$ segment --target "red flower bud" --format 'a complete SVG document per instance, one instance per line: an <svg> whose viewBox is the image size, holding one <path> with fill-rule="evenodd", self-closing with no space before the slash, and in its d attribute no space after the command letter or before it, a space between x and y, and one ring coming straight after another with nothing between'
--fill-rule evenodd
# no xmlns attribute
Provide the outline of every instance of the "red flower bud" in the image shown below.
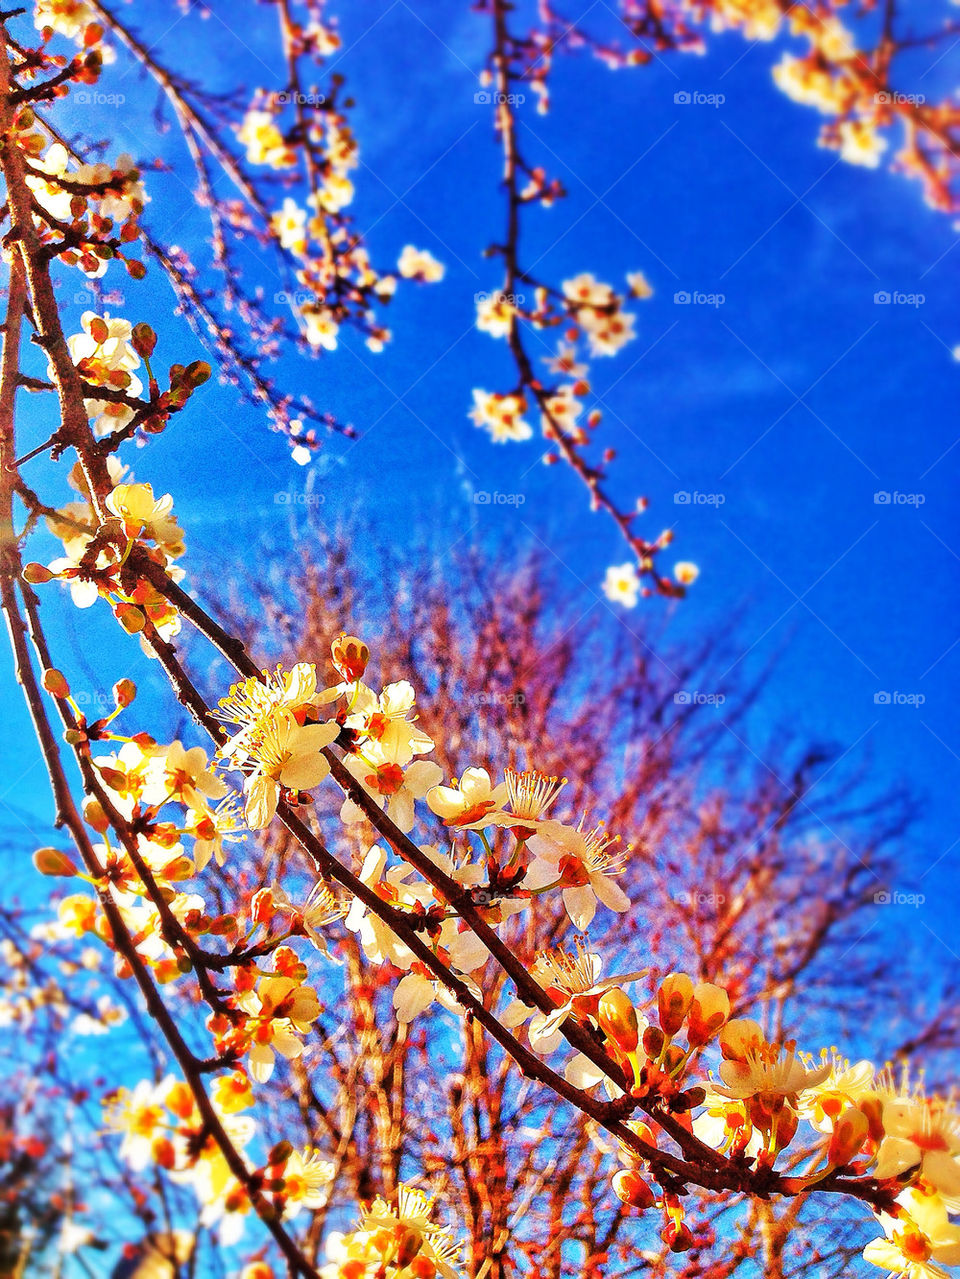
<svg viewBox="0 0 960 1279"><path fill-rule="evenodd" d="M354 682L363 676L370 654L367 645L355 636L342 633L331 643L331 653L334 666L346 682Z"/></svg>
<svg viewBox="0 0 960 1279"><path fill-rule="evenodd" d="M142 357L149 358L152 354L156 346L157 336L151 327L142 321L133 327L131 335L131 344L136 352Z"/></svg>
<svg viewBox="0 0 960 1279"><path fill-rule="evenodd" d="M676 1034L680 1029L692 1002L694 988L691 979L684 973L671 973L662 981L658 994L658 1012L660 1024L667 1037Z"/></svg>
<svg viewBox="0 0 960 1279"><path fill-rule="evenodd" d="M622 1202L640 1211L645 1211L653 1206L656 1202L654 1193L648 1184L633 1169L625 1169L614 1174L611 1184L616 1195Z"/></svg>
<svg viewBox="0 0 960 1279"><path fill-rule="evenodd" d="M113 693L117 707L125 708L132 703L136 695L136 686L131 680L124 678L117 682L113 688Z"/></svg>
<svg viewBox="0 0 960 1279"><path fill-rule="evenodd" d="M694 1242L692 1233L686 1223L669 1220L660 1235L671 1251L678 1253L687 1251L692 1247Z"/></svg>
<svg viewBox="0 0 960 1279"><path fill-rule="evenodd" d="M636 1011L629 998L623 990L616 986L604 992L599 1001L598 1010L598 1020L601 1028L610 1040L625 1054L633 1053L637 1048L639 1040L638 1022Z"/></svg>

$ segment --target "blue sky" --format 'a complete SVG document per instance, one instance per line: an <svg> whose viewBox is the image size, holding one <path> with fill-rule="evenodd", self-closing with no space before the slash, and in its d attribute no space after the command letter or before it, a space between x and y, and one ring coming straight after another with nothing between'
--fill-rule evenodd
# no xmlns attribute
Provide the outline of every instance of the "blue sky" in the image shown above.
<svg viewBox="0 0 960 1279"><path fill-rule="evenodd" d="M619 452L611 483L626 505L639 492L651 499L643 530L674 527L676 558L698 561L703 575L666 627L674 644L716 633L733 642L746 676L779 656L744 750L763 758L766 739L779 724L839 746L850 766L869 761L879 787L905 781L927 800L897 889L927 896L924 909L897 911L897 925L947 964L956 958L950 923L956 891L953 809L958 780L956 720L958 525L954 506L957 429L957 231L900 176L851 168L815 145L818 115L781 97L769 79L778 48L723 36L706 56L672 55L636 71L613 73L586 57L557 59L550 116L520 107L524 151L563 180L570 198L524 222L524 261L554 283L585 269L622 287L625 270L644 270L656 296L635 306L639 338L614 360L594 362L594 380L606 414L598 438ZM598 590L606 566L626 559L611 525L588 511L583 490L560 468L542 468L538 442L495 448L467 419L471 388L508 389L514 379L503 346L473 328L474 295L500 286L499 266L481 251L501 234L500 161L489 108L473 100L490 33L486 20L444 0L367 0L341 9L344 50L337 62L357 100L352 119L363 151L354 210L377 262L392 263L407 242L431 250L448 268L441 286L402 288L386 313L396 339L377 357L348 335L334 357L283 363L287 381L361 429L360 442L330 441L312 467L299 469L256 410L237 405L233 391L210 383L164 436L129 457L137 477L171 493L198 561L226 575L241 549L286 539L302 505L276 499L310 491L325 525L356 517L401 551L428 540L441 559L464 540L491 548L541 546L558 571L564 611L610 633L664 615L657 600L630 614L607 604ZM174 19L154 0L135 9L142 28L182 71L215 64L251 86L280 87L284 76L263 8L234 33L220 17ZM66 106L75 127L116 137L116 149L181 158L171 134L156 139L135 113L155 99L122 59L100 86L128 96L120 108ZM168 363L202 354L182 322L171 320L165 285L142 289L108 275L127 297L126 315L155 324ZM2 799L10 830L42 830L49 807L30 744L18 737L24 771ZM77 669L150 679L150 665L134 653L121 672L100 660L115 640L110 624L96 625L92 645L51 593L47 607L70 624ZM178 177L154 177L150 218L159 229L158 205L166 191L179 242L200 252L205 223ZM907 91L941 93L954 76L955 53L934 66L926 53L915 58ZM267 293L283 286L250 245L244 259ZM477 491L521 494L521 506L478 506ZM676 303L680 291L724 295L722 305ZM924 295L921 305L875 302L877 292ZM724 96L716 107L674 101L681 92ZM2 692L17 727L25 724L9 679ZM909 496L877 504L877 492ZM680 493L714 496L677 503ZM51 423L37 416L34 439Z"/></svg>

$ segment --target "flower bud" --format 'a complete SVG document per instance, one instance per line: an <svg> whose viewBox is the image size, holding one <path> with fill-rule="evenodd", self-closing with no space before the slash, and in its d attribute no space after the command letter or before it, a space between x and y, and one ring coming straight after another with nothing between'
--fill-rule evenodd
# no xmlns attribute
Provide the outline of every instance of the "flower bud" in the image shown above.
<svg viewBox="0 0 960 1279"><path fill-rule="evenodd" d="M623 990L617 987L613 987L604 992L599 1001L598 1010L598 1020L601 1028L609 1039L625 1054L633 1053L637 1048L639 1040L638 1021L636 1011L629 998Z"/></svg>
<svg viewBox="0 0 960 1279"><path fill-rule="evenodd" d="M218 916L211 920L209 927L210 934L214 936L222 936L231 934L236 932L238 927L236 917L231 914Z"/></svg>
<svg viewBox="0 0 960 1279"><path fill-rule="evenodd" d="M626 1124L639 1140L640 1140L653 1147L657 1147L657 1138L651 1127L645 1121L639 1120L629 1120Z"/></svg>
<svg viewBox="0 0 960 1279"><path fill-rule="evenodd" d="M115 791L122 792L125 790L128 782L127 774L121 769L115 769L107 765L98 763L97 768L101 779L107 787Z"/></svg>
<svg viewBox="0 0 960 1279"><path fill-rule="evenodd" d="M671 1074L675 1070L680 1067L683 1062L685 1057L685 1053L682 1047L678 1044L669 1046L664 1054L663 1061L663 1069L667 1074Z"/></svg>
<svg viewBox="0 0 960 1279"><path fill-rule="evenodd" d="M857 1106L849 1106L835 1123L828 1149L828 1162L835 1167L842 1167L850 1163L860 1152L869 1134L870 1123L866 1115Z"/></svg>
<svg viewBox="0 0 960 1279"><path fill-rule="evenodd" d="M32 585L49 583L55 576L51 571L41 564L34 562L30 562L24 566L22 573L23 580Z"/></svg>
<svg viewBox="0 0 960 1279"><path fill-rule="evenodd" d="M83 813L84 819L93 829L102 834L108 830L110 825L109 819L99 801L95 799L89 798L83 803Z"/></svg>
<svg viewBox="0 0 960 1279"><path fill-rule="evenodd" d="M658 1011L660 1024L666 1036L672 1036L679 1031L692 1001L694 988L691 980L685 973L672 973L667 976L661 984L658 994Z"/></svg>
<svg viewBox="0 0 960 1279"><path fill-rule="evenodd" d="M284 1140L273 1146L268 1155L267 1163L272 1167L277 1167L285 1164L293 1152L293 1147L289 1141Z"/></svg>
<svg viewBox="0 0 960 1279"><path fill-rule="evenodd" d="M134 605L120 603L114 607L115 616L126 631L131 634L140 633L145 627L145 617L141 610Z"/></svg>
<svg viewBox="0 0 960 1279"><path fill-rule="evenodd" d="M71 877L77 874L77 867L67 854L57 849L47 847L37 850L33 856L33 863L36 869L43 875L58 877Z"/></svg>
<svg viewBox="0 0 960 1279"><path fill-rule="evenodd" d="M345 681L353 682L361 678L366 668L370 654L367 645L356 637L343 633L331 643L331 653L334 666Z"/></svg>
<svg viewBox="0 0 960 1279"><path fill-rule="evenodd" d="M729 997L724 989L712 983L700 983L695 987L687 1021L687 1037L689 1045L703 1045L721 1029L729 1017L730 1008Z"/></svg>
<svg viewBox="0 0 960 1279"><path fill-rule="evenodd" d="M672 1219L665 1226L660 1236L672 1252L678 1253L687 1251L692 1247L694 1242L692 1233L686 1224Z"/></svg>
<svg viewBox="0 0 960 1279"><path fill-rule="evenodd" d="M617 1172L613 1177L611 1182L613 1190L621 1202L640 1211L644 1211L654 1206L656 1200L653 1192L649 1185L632 1169L625 1169Z"/></svg>
<svg viewBox="0 0 960 1279"><path fill-rule="evenodd" d="M185 377L192 388L196 388L202 385L209 379L212 374L212 369L209 363L197 360L193 362L186 367L185 372Z"/></svg>
<svg viewBox="0 0 960 1279"><path fill-rule="evenodd" d="M699 1106L703 1105L706 1097L706 1090L701 1086L696 1086L676 1095L671 1104L671 1109L677 1113L685 1113Z"/></svg>
<svg viewBox="0 0 960 1279"><path fill-rule="evenodd" d="M269 924L275 912L275 904L272 889L268 886L258 891L253 897L251 903L251 919L256 924Z"/></svg>
<svg viewBox="0 0 960 1279"><path fill-rule="evenodd" d="M658 1059L664 1044L664 1033L658 1026L648 1025L643 1032L642 1043L644 1052L649 1059L654 1060Z"/></svg>
<svg viewBox="0 0 960 1279"><path fill-rule="evenodd" d="M49 668L43 671L42 682L43 688L57 698L67 698L70 694L70 687L62 672L54 668Z"/></svg>
<svg viewBox="0 0 960 1279"><path fill-rule="evenodd" d="M193 1094L189 1086L183 1081L175 1081L171 1087L165 1098L165 1104L177 1117L184 1121L190 1119L195 1107L195 1102Z"/></svg>
<svg viewBox="0 0 960 1279"><path fill-rule="evenodd" d="M172 1142L166 1137L156 1137L152 1143L151 1151L154 1162L161 1168L170 1171L176 1166L176 1153Z"/></svg>
<svg viewBox="0 0 960 1279"><path fill-rule="evenodd" d="M195 876L196 872L193 862L185 856L180 856L163 866L163 877L172 882L181 882Z"/></svg>
<svg viewBox="0 0 960 1279"><path fill-rule="evenodd" d="M132 330L130 341L134 349L140 357L149 358L153 353L157 340L157 335L148 324L142 322L135 325Z"/></svg>
<svg viewBox="0 0 960 1279"><path fill-rule="evenodd" d="M136 686L131 679L124 678L115 683L113 689L113 693L116 705L121 708L126 708L132 703L136 696Z"/></svg>

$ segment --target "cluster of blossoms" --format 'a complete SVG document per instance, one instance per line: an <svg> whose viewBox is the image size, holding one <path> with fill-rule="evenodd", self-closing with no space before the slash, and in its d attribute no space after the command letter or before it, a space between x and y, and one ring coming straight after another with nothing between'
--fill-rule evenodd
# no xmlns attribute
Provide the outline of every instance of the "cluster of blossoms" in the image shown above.
<svg viewBox="0 0 960 1279"><path fill-rule="evenodd" d="M82 499L65 505L47 517L47 527L63 542L64 555L46 565L29 564L24 572L28 581L40 584L57 578L69 585L74 604L80 608L90 607L99 597L109 600L121 625L131 633L141 632L148 620L165 639L180 630L180 616L162 594L130 562L135 547L176 581L184 576L174 563L185 551L183 533L172 512L173 500L169 494L156 498L149 483L134 483L124 479L125 471L113 458L109 458L110 474L118 481L103 502L109 518L98 522L82 470L77 466L71 471L70 482Z"/></svg>
<svg viewBox="0 0 960 1279"><path fill-rule="evenodd" d="M113 806L129 831L136 831L135 859L128 843L93 845L101 875L81 874L67 856L52 849L40 850L35 859L38 869L49 875L85 878L112 901L133 938L139 956L163 983L181 976L182 953L173 945L166 922L170 917L193 935L235 935L237 925L232 916L209 916L199 893L181 891L182 882L201 873L212 858L223 865L226 845L243 837L237 801L211 769L203 747L186 748L178 741L162 746L144 733L125 738L110 726L132 701L136 691L128 679L116 685L114 711L90 723L73 698L61 672L48 672L47 687L73 707L77 724L70 739L87 754L96 742L110 740L123 743L115 754L91 756L91 763ZM56 921L43 930L46 940L93 935L112 945L111 931L94 898L80 893L60 899ZM108 838L111 823L99 802L91 799L84 810L88 824ZM163 910L145 882L145 875L163 890ZM127 967L117 956L118 969L123 974Z"/></svg>
<svg viewBox="0 0 960 1279"><path fill-rule="evenodd" d="M477 328L497 339L508 339L521 319L540 331L566 323L566 341L560 345L556 355L545 360L551 374L561 380L548 389L537 382L507 394L475 389L471 420L489 433L495 443L532 439L533 431L522 415L530 408L526 391L536 398L544 437L555 442L560 436L581 446L590 439L580 419L583 413L582 397L589 393L588 366L579 360L577 344L583 338L590 356L613 356L634 337L634 315L624 310L625 299L610 286L585 273L563 282L560 293L536 285L533 306L525 309L522 296L499 292L477 295ZM652 297L652 289L640 272L627 274L629 293L636 298ZM585 416L586 427L596 428L602 416L596 408Z"/></svg>
<svg viewBox="0 0 960 1279"><path fill-rule="evenodd" d="M631 1097L644 1104L651 1121L628 1120L630 1131L650 1148L658 1147L657 1113L692 1116L691 1133L724 1155L771 1170L786 1151L792 1168L807 1165L798 1175L798 1186L810 1190L833 1175L872 1176L887 1191L887 1203L876 1213L886 1235L865 1247L864 1259L907 1279L942 1279L945 1266L960 1264L960 1226L950 1222L950 1214L960 1210L960 1116L951 1100L929 1096L864 1060L854 1064L825 1051L818 1061L797 1052L795 1042L770 1042L756 1020L732 1018L729 992L714 983L695 983L685 973L671 973L658 986L654 1020L641 1015L622 987L643 973L600 980L600 958L579 945L575 956L562 951L543 952L532 971L558 1008L552 1015L535 1014L529 1025L529 1042L536 1052L551 1053L561 1045L560 1028L568 1017L601 1031L622 1073L618 1080L579 1053L566 1064L567 1079L588 1090L602 1083L611 1098L623 1096L625 1083ZM647 1177L657 1181L657 1170L630 1142L620 1142L620 1156L626 1167L613 1176L613 1189L626 1205L643 1212L658 1204L664 1214L663 1241L680 1253L696 1245L695 1237L683 1219L682 1205L667 1183L658 1198ZM518 1027L535 1011L516 1002L505 1010L504 1022ZM704 1074L702 1054L712 1044L720 1051L717 1072Z"/></svg>
<svg viewBox="0 0 960 1279"><path fill-rule="evenodd" d="M714 30L737 30L749 41L771 41L784 30L808 44L804 54L785 53L772 72L776 85L790 99L819 111L827 119L820 132L819 145L835 150L847 164L877 168L890 145L884 134L899 116L904 122L904 144L894 159L897 167L923 180L929 202L938 207L952 207L949 191L950 145L943 127L949 116L941 110L927 108L924 95L893 92L886 82L893 45L876 53L859 47L854 31L838 18L833 6L822 4L786 6L774 0L690 0L688 7L700 21L707 17Z"/></svg>
<svg viewBox="0 0 960 1279"><path fill-rule="evenodd" d="M139 171L129 154L120 154L114 163L80 163L71 169L71 156L64 144L56 142L31 161L26 180L43 215L36 221L43 240L51 242L56 231L62 236L58 256L68 265L75 265L90 278L102 278L113 258L122 258L121 245L134 241L139 233L137 220L148 200Z"/></svg>
<svg viewBox="0 0 960 1279"><path fill-rule="evenodd" d="M437 1279L458 1279L461 1273L461 1247L449 1232L433 1222L434 1200L422 1191L402 1184L392 1201L379 1197L363 1210L356 1229L348 1233L331 1232L325 1242L327 1263L321 1270L322 1279Z"/></svg>
<svg viewBox="0 0 960 1279"><path fill-rule="evenodd" d="M408 244L403 249L398 260L398 272L402 278L427 283L438 283L444 278L445 267L428 250L420 250Z"/></svg>
<svg viewBox="0 0 960 1279"><path fill-rule="evenodd" d="M363 641L343 633L330 646L339 683L319 690L315 666L305 663L235 685L219 706L222 720L240 729L220 750L221 765L243 773L249 822L266 825L281 799L297 805L330 769L327 753L335 741L355 782L410 831L420 799L451 834L451 849L416 845L417 867L374 844L364 857L359 880L390 909L386 918L356 897L349 909L320 882L300 907L275 884L260 890L250 905L249 925L205 916L203 898L176 888L223 851L219 815L231 798L201 749L118 736L109 727L134 694L118 685L115 712L94 724L76 720L91 742L108 737L123 742L117 754L92 761L137 841L138 858L163 887L165 908L188 933L233 937L232 990L221 991L207 1021L217 1060L230 1070L212 1083L212 1103L233 1147L244 1153L255 1134L244 1112L252 1103L252 1083L269 1080L279 1058L299 1059L322 1011L307 965L284 940L301 936L325 953L324 928L341 918L370 961L400 975L392 1001L400 1023L412 1021L434 1002L462 1015L455 987L483 1001L483 972L491 953L432 879L433 870L470 897L493 930L545 894L556 891L576 929L588 929L599 903L618 913L630 907L615 878L625 856L600 824L566 823L550 815L565 780L508 769L500 783L478 766L443 785L439 768L422 759L435 743L418 725L413 688L403 680L376 692L363 681L370 653ZM657 987L655 1017L644 1016L624 989L646 970L603 977L601 958L580 938L573 954L560 947L537 954L528 972L550 1008L518 998L506 1003L498 1019L544 1058L562 1050L572 1026L584 1029L607 1050L607 1066L578 1050L562 1066L567 1081L588 1093L602 1085L610 1099L630 1100L646 1113L618 1144L624 1168L612 1174L612 1188L629 1208L663 1212L662 1239L676 1253L697 1245L680 1197L656 1160L662 1133L674 1138L673 1122L724 1158L774 1174L784 1155L800 1190L813 1189L833 1176L872 1177L880 1189L875 1205L884 1236L866 1247L865 1258L911 1279L937 1279L960 1258L960 1229L949 1217L960 1205L960 1119L951 1101L925 1095L889 1073L823 1053L819 1062L798 1053L794 1043L769 1041L757 1021L731 1017L730 994L719 985L672 972ZM107 1121L123 1135L123 1156L136 1168L150 1161L196 1188L206 1222L233 1239L257 1195L267 1197L283 1219L324 1204L333 1166L320 1152L276 1146L261 1166L244 1157L250 1179L239 1184L188 1086L165 1080L110 1097ZM416 1279L454 1276L457 1250L449 1236L430 1223L430 1202L418 1192L404 1192L396 1204L378 1201L365 1212L355 1232L329 1240L329 1279L408 1271ZM95 852L105 870L96 887L110 894L141 955L162 982L180 975L183 956L172 944L132 855L105 842ZM93 899L72 897L60 902L60 929L112 940ZM392 923L408 919L439 965L426 965ZM76 874L65 855L44 849L37 864L49 874ZM360 824L371 810L350 792L340 815L348 827ZM106 831L104 814L88 804L86 821ZM335 719L319 721L320 707L341 702ZM72 701L59 672L47 687ZM194 838L193 862L179 841ZM235 829L236 810L228 807L227 831Z"/></svg>
<svg viewBox="0 0 960 1279"><path fill-rule="evenodd" d="M127 255L141 236L138 220L148 200L139 169L129 154L120 154L114 162L84 163L79 155L59 140L52 142L43 120L29 104L19 108L12 126L22 158L24 177L33 208L33 227L46 252L92 279L103 278L111 261L121 261L132 278L142 279L146 269L142 261ZM69 64L74 78L83 83L95 84L108 49L104 46ZM104 33L97 24L83 28L89 35L80 38L95 45ZM48 58L51 65L63 65L65 58Z"/></svg>
<svg viewBox="0 0 960 1279"><path fill-rule="evenodd" d="M255 165L264 165L277 169L289 168L296 163L296 155L293 149L286 143L271 111L251 108L247 112L237 132L238 139L245 148L248 162Z"/></svg>
<svg viewBox="0 0 960 1279"><path fill-rule="evenodd" d="M64 957L57 960L55 973L39 965L40 958L50 958L54 930L47 922L35 926L29 938L15 940L11 937L0 938L0 1028L16 1027L21 1033L28 1032L41 1013L51 1016L59 1034L86 1036L106 1034L111 1028L124 1022L127 1014L107 992L78 1000L74 980L81 971L96 977L100 970L101 952L95 947L86 947L78 959ZM41 850L48 855L54 850Z"/></svg>
<svg viewBox="0 0 960 1279"><path fill-rule="evenodd" d="M81 316L82 332L67 339L70 355L85 382L92 386L125 393L123 398L101 399L86 398L85 406L95 434L100 437L122 430L133 418L135 411L130 401L142 394L143 386L135 371L141 366L141 357L132 340L134 327L126 320L88 311Z"/></svg>
<svg viewBox="0 0 960 1279"><path fill-rule="evenodd" d="M391 334L375 321L372 304L388 302L396 289L396 277L374 270L368 254L344 214L356 194L350 175L359 163L359 148L347 118L337 105L336 85L332 94L258 94L236 132L250 165L284 171L293 170L305 156L309 188L303 204L289 196L269 219L269 232L292 265L297 288L287 294L305 342L314 349L336 350L340 326L349 319L359 324L370 350L380 351ZM314 59L332 53L341 43L335 30L314 21L291 34L296 43L295 58L307 52ZM295 120L284 129L281 117L298 98L311 109L297 111Z"/></svg>
<svg viewBox="0 0 960 1279"><path fill-rule="evenodd" d="M608 600L628 608L636 607L640 598L649 596L650 588L644 586L635 563L628 561L623 564L609 567L601 584L601 589ZM699 567L690 561L679 561L674 566L674 580L684 587L694 584L699 575Z"/></svg>
<svg viewBox="0 0 960 1279"><path fill-rule="evenodd" d="M320 442L314 423L351 434L352 430L308 401L275 391L260 365L277 354L282 319L267 312L258 291L248 291L233 255L256 221L258 236L279 248L287 285L273 300L290 304L305 348L334 350L344 322L359 328L371 350L380 350L391 335L376 319L375 307L392 297L396 277L377 270L345 211L355 195L351 175L360 161L357 143L342 105L342 78L334 74L323 94L300 79L341 46L335 27L320 18L320 6L309 2L295 20L285 7L281 25L290 81L286 91L256 90L244 114L230 126L217 107L208 115L206 94L151 59L148 70L174 101L178 120L191 123L191 142L202 156L197 195L210 214L217 261L227 278L223 310L195 288L196 266L180 245L147 245L168 275L182 305L209 335L231 378L260 403L266 402L271 419L306 461ZM86 153L64 145L29 104L18 109L15 125L36 207L36 229L52 255L96 278L117 258L136 280L146 274L144 262L129 257L129 245L142 239L138 219L147 200L139 171L125 154L112 163L83 163ZM104 11L85 0L38 0L33 18L46 43L59 35L81 46L72 60L43 47L28 74L40 68L63 69L41 101L66 95L70 80L93 86L115 54L109 37L130 49L138 42L119 14ZM287 198L271 216L272 188L262 171L282 174L287 187L302 178L305 190ZM227 173L240 198L214 201L207 187L215 169ZM251 346L247 349L227 313L242 311L250 327ZM98 429L119 429L109 418L123 418L121 399L114 395Z"/></svg>
<svg viewBox="0 0 960 1279"><path fill-rule="evenodd" d="M521 320L537 331L566 324L564 336L553 355L543 358L552 380L548 385L526 374L521 360L521 384L509 393L475 388L469 418L497 444L532 440L535 431L526 417L532 406L539 410L541 435L552 445L542 460L551 465L563 458L588 482L596 506L596 482L601 473L585 463L580 453L603 418L599 407L587 410L583 399L590 394L589 367L583 357L613 356L634 337L634 314L624 309L626 298L588 272L564 281L558 293L542 285L535 286L534 306L524 309L522 296L501 292L477 295L477 328L495 338L511 340ZM654 555L673 540L669 528L653 543L642 548L639 539L629 538L638 558L608 569L601 588L609 600L630 608L653 593L653 587L644 584L642 574L654 574ZM666 594L680 593L696 579L699 569L688 561L677 563L672 578L657 579L658 587ZM652 289L642 272L627 273L628 296L640 300L652 297ZM623 526L647 508L642 497L629 517L619 517ZM604 462L612 461L613 451L605 451Z"/></svg>
<svg viewBox="0 0 960 1279"><path fill-rule="evenodd" d="M530 771L507 770L504 781L495 785L484 768L471 768L444 786L440 766L418 757L433 751L434 741L418 726L414 690L407 680L388 685L378 694L361 680L370 654L362 641L343 634L331 646L340 684L318 690L316 668L308 662L236 684L219 704L219 718L238 730L220 750L222 765L242 773L248 826L259 830L269 823L281 799L299 805L330 771L329 749L335 742L344 752L344 766L357 786L405 835L414 829L416 803L422 800L446 827L478 840L477 849L455 844L448 852L430 844L418 848L425 859L457 884L493 902L488 911L491 922L500 923L546 892L560 892L569 917L580 928L587 927L600 902L616 912L626 911L630 902L615 881L626 856L601 825L567 824L546 816L565 782ZM481 968L488 958L486 947L462 924L426 876L416 874L407 862L389 866L389 853L376 844L367 851L359 878L395 908L426 923L431 949L463 978ZM389 963L406 973L395 994L395 1006L402 1020L411 1020L437 998L451 1006L452 996L384 921L356 901L345 920L372 962ZM346 827L360 827L367 819L356 794L346 796L339 815ZM320 721L321 707L340 701L336 717ZM498 832L506 846L492 849Z"/></svg>
<svg viewBox="0 0 960 1279"><path fill-rule="evenodd" d="M67 476L79 499L56 509L43 508L48 529L63 543L64 554L47 565L27 564L24 577L35 584L56 578L68 584L76 607L90 607L100 596L111 602L116 617L131 634L143 631L148 621L164 639L179 632L180 616L142 571L147 560L175 583L184 577L176 562L185 552L183 533L172 512L173 498L168 494L156 498L150 483L136 483L111 450L103 461L111 492L100 492L102 515L97 511L88 469L78 461ZM149 363L157 338L149 326L89 311L82 314L82 331L66 339L70 357L81 379L85 394L83 404L96 436L113 436L117 444L140 425L151 434L162 431L171 413L179 411L210 375L210 366L199 360L188 366L172 365L169 389L161 393ZM143 359L150 379L150 401L139 400L143 387L136 373Z"/></svg>
<svg viewBox="0 0 960 1279"><path fill-rule="evenodd" d="M821 131L820 144L838 150L842 159L848 163L874 168L878 166L889 144L879 130L889 122L889 113L882 110L885 95L878 91L877 81L869 72L862 53L857 48L853 34L835 15L819 16L809 9L802 13L791 11L787 19L792 33L806 39L810 50L800 58L786 53L774 70L774 79L779 88L793 100L812 107L832 118Z"/></svg>
<svg viewBox="0 0 960 1279"><path fill-rule="evenodd" d="M277 1053L289 1060L301 1057L303 1050L303 1038L320 1015L321 1010L316 991L305 983L307 968L290 947L278 946L272 955L272 968L264 973L252 966L239 968L235 974L235 993L230 997L228 1010L213 1014L208 1023L219 1054L238 1059L247 1055L251 1075L258 1082L266 1082L274 1071Z"/></svg>
<svg viewBox="0 0 960 1279"><path fill-rule="evenodd" d="M251 1208L250 1190L238 1181L199 1110L191 1088L169 1075L155 1084L145 1080L131 1089L119 1088L105 1098L105 1117L108 1128L122 1135L120 1154L133 1170L142 1170L152 1165L163 1168L174 1182L191 1186L201 1207L200 1224L217 1228L222 1244L234 1243L243 1232L244 1218ZM210 1090L210 1102L234 1149L242 1154L252 1187L265 1196L282 1220L292 1219L302 1210L316 1210L324 1204L334 1173L334 1165L310 1148L296 1150L285 1142L273 1148L259 1168L246 1154L257 1133L255 1121L245 1112L255 1104L250 1081L241 1069L214 1078Z"/></svg>
<svg viewBox="0 0 960 1279"><path fill-rule="evenodd" d="M93 763L120 814L157 845L172 850L178 858L184 854L179 841L185 837L192 839L191 860L195 872L201 873L213 857L221 867L225 860L224 842L233 842L242 837L237 802L223 781L212 770L206 753L201 746L185 748L178 739L168 745L158 744L143 733L128 739L106 731L112 716L98 723L95 736L91 725L86 730L90 739L112 738L124 743L114 756L94 756ZM169 805L176 806L176 816L171 818Z"/></svg>
<svg viewBox="0 0 960 1279"><path fill-rule="evenodd" d="M34 21L37 31L61 34L69 39L84 43L88 41L87 31L91 28L98 30L98 13L89 0L36 0L34 11Z"/></svg>

